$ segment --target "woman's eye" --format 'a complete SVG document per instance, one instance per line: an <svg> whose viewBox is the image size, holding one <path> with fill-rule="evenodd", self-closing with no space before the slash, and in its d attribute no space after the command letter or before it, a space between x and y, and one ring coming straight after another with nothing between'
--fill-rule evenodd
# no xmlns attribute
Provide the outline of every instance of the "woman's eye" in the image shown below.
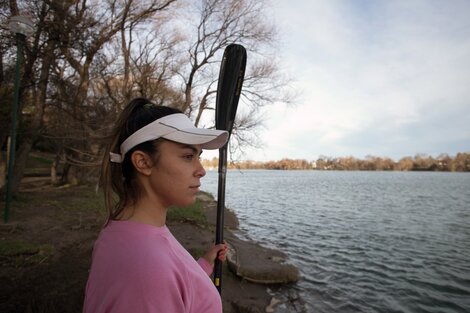
<svg viewBox="0 0 470 313"><path fill-rule="evenodd" d="M194 155L192 154L187 154L189 155L185 155L184 158L188 160L192 160L194 157Z"/></svg>

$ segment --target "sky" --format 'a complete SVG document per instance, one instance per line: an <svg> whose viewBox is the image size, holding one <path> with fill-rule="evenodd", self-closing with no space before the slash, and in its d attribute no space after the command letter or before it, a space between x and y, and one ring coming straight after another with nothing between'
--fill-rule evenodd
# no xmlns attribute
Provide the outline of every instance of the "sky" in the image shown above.
<svg viewBox="0 0 470 313"><path fill-rule="evenodd" d="M261 161L295 158L314 160L321 156L337 157L350 156L364 158L369 155L387 157L397 160L405 156L413 156L419 153L434 156L444 153L454 156L458 152L470 152L470 1L411 0L399 1L331 0L325 1L279 0L274 2L273 17L280 31L280 67L295 78L291 85L300 93L296 103L289 106L279 103L272 105L264 113L266 117L265 126L259 133L263 149L248 149L242 158Z"/></svg>

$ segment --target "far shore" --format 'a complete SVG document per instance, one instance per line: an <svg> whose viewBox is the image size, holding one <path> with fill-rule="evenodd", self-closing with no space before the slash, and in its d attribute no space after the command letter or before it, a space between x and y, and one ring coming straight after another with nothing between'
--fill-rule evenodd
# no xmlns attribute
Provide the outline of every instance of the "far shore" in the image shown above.
<svg viewBox="0 0 470 313"><path fill-rule="evenodd" d="M331 170L354 171L431 171L454 172L470 172L470 152L458 153L454 156L450 156L445 153L441 154L435 158L424 154L418 154L413 157L409 156L404 157L396 161L388 157L368 156L364 159L359 159L352 156L342 157L330 157L322 156L315 160L284 158L280 160L270 161L255 161L249 160L235 161L228 163L228 168L233 169L254 169L277 170ZM202 162L206 169L217 169L219 160L215 157L211 159L203 159Z"/></svg>

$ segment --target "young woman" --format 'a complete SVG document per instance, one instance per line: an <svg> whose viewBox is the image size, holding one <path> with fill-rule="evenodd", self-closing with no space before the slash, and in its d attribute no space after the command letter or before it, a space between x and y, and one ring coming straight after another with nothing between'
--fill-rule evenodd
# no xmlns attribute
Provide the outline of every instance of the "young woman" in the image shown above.
<svg viewBox="0 0 470 313"><path fill-rule="evenodd" d="M105 196L105 203L109 213L108 220L95 243L84 303L84 313L158 313L203 313L222 312L221 298L209 277L213 269L213 263L218 254L220 259L224 260L227 249L225 245L216 245L197 261L179 244L166 226L166 213L169 206L187 206L194 202L205 172L199 160L202 149L217 149L228 141L228 133L224 131L196 128L188 118L177 109L154 105L146 99L135 99L128 104L121 114L103 162L101 182Z"/></svg>

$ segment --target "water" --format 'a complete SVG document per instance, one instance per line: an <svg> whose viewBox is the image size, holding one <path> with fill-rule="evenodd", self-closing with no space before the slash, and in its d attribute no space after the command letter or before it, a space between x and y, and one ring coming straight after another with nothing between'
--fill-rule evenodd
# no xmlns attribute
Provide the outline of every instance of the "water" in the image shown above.
<svg viewBox="0 0 470 313"><path fill-rule="evenodd" d="M309 312L470 312L470 173L392 172L277 171L258 170L246 171L230 170L227 174L227 185L226 204L235 211L240 220L240 229L251 238L267 246L275 247L287 253L291 263L297 266L302 274L302 280L295 285L307 303ZM217 171L209 171L203 181L203 189L217 196Z"/></svg>

